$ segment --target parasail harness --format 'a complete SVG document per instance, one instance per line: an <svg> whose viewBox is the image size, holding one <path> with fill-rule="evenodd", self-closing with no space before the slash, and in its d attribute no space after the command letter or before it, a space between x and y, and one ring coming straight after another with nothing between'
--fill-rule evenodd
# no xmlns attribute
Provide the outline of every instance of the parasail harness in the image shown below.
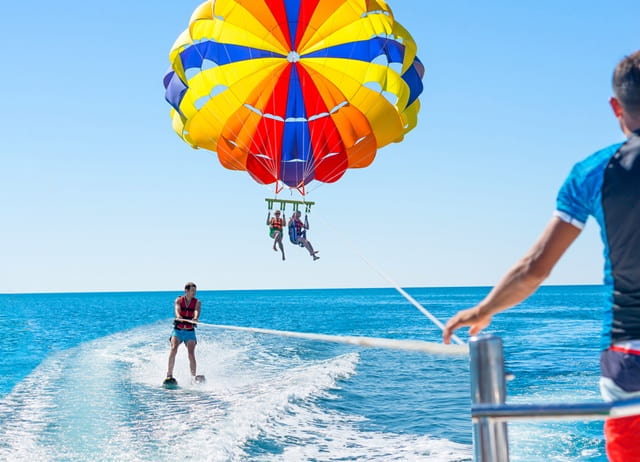
<svg viewBox="0 0 640 462"><path fill-rule="evenodd" d="M300 243L298 239L300 237L306 238L306 230L309 226L307 214L311 212L311 207L316 203L311 201L304 201L283 199L273 198L274 199L266 198L267 205L270 214L274 206L274 203L278 204L280 209L284 212L286 208L287 204L291 204L293 208L293 212L296 212L300 210L301 206L304 206L305 215L304 222L296 227L296 222L292 219L289 220L288 229L289 238L292 244L304 247L304 244Z"/></svg>

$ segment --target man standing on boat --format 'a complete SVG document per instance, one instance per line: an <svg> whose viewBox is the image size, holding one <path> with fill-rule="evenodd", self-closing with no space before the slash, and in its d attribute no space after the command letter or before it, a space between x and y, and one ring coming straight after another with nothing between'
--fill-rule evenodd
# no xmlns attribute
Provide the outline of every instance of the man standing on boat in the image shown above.
<svg viewBox="0 0 640 462"><path fill-rule="evenodd" d="M201 302L195 297L197 289L196 284L192 282L185 283L185 293L174 301L174 329L170 338L171 348L169 356L166 382L177 383L173 377L173 372L177 350L180 344L184 342L188 352L192 381L196 382L196 366L195 349L197 341L195 331L201 309Z"/></svg>
<svg viewBox="0 0 640 462"><path fill-rule="evenodd" d="M444 343L449 343L453 332L463 326L470 326L469 333L474 336L490 324L492 316L517 304L533 293L546 278L565 251L579 235L589 215L593 216L599 224L604 245L605 267L604 285L610 296L606 307L602 341L600 389L604 399L610 401L640 397L640 50L618 63L613 76L614 95L610 100L610 104L623 132L628 138L626 142L613 145L598 152L575 165L559 192L555 215L528 253L511 268L485 299L473 308L460 311L448 321L443 332ZM640 415L606 420L605 426L606 448L609 461L620 462L640 461Z"/></svg>

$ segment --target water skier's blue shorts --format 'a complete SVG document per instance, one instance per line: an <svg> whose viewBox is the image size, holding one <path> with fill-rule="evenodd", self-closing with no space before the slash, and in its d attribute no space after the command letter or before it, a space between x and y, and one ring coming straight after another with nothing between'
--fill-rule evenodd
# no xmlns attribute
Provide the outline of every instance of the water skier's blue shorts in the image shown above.
<svg viewBox="0 0 640 462"><path fill-rule="evenodd" d="M193 341L197 343L196 335L195 333L195 329L193 330L184 330L174 329L172 333L172 337L176 337L180 342L184 342L185 344L192 340Z"/></svg>

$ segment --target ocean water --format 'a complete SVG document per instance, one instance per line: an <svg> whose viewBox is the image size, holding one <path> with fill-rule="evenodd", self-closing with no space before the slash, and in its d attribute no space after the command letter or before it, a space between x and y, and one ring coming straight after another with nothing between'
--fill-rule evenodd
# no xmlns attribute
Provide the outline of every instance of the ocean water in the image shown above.
<svg viewBox="0 0 640 462"><path fill-rule="evenodd" d="M255 461L470 461L472 457L468 359L334 344L225 330L203 325L198 328L198 372L208 376L205 386L190 385L185 348L178 352L175 374L182 388L168 391L160 387L165 374L174 298L182 292L0 295L0 418L0 461L158 461L162 460ZM518 307L496 317L489 331L504 338L506 366L517 377L508 384L508 402L529 403L598 401L598 349L603 291L599 286L544 287ZM393 289L334 289L330 290L198 291L204 323L321 333L440 341L440 330ZM601 422L541 422L509 423L511 461L605 461ZM488 292L489 288L415 288L407 291L442 321L478 301ZM458 333L466 340L466 330Z"/></svg>

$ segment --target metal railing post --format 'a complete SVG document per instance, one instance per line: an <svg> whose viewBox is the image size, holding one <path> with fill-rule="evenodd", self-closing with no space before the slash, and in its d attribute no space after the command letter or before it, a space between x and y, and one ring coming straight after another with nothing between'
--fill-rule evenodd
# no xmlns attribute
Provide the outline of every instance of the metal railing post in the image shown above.
<svg viewBox="0 0 640 462"><path fill-rule="evenodd" d="M504 404L506 399L506 387L502 341L499 337L491 335L482 335L469 339L470 355L471 395L473 405L484 404ZM498 422L488 416L473 419L473 431L474 461L479 462L509 462L509 452L506 422Z"/></svg>

